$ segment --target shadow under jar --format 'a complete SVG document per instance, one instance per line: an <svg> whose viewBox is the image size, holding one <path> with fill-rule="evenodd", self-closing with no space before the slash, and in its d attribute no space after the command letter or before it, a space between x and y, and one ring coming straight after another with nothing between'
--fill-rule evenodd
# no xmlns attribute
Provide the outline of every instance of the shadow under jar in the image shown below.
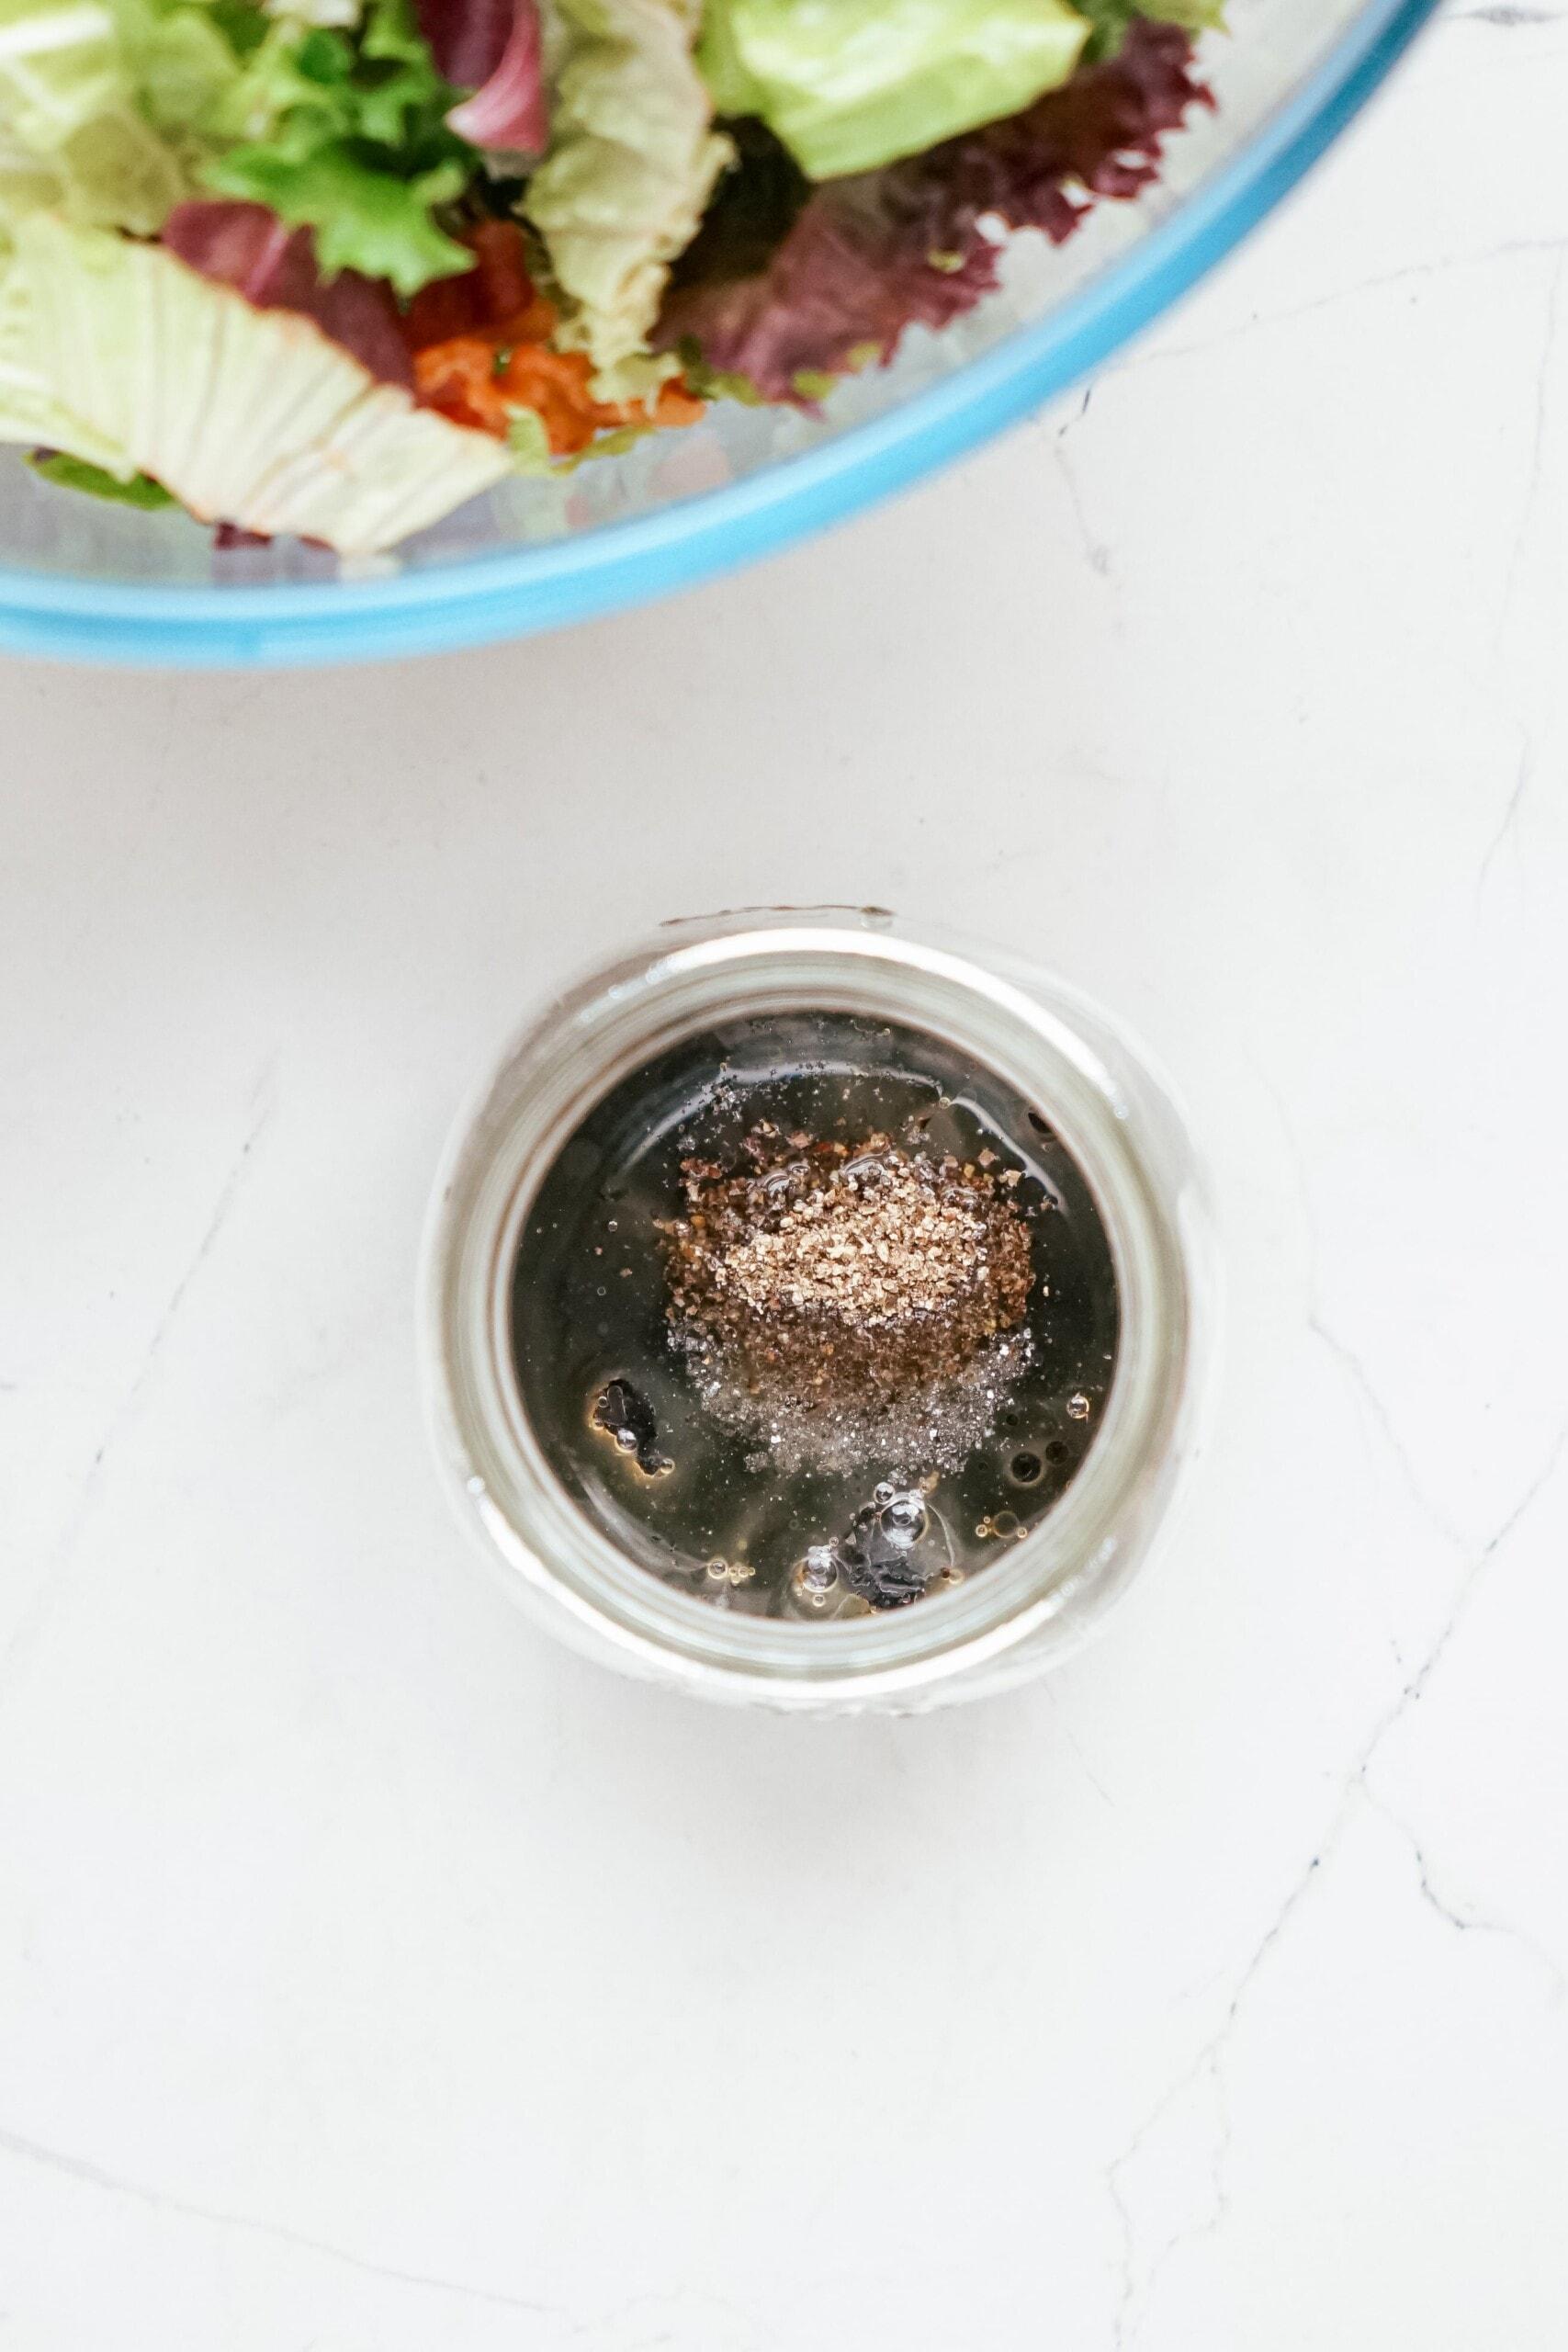
<svg viewBox="0 0 1568 2352"><path fill-rule="evenodd" d="M908 931L879 911L787 910L671 926L646 951L582 983L514 1042L456 1134L428 1238L424 1329L436 1450L458 1508L513 1589L595 1655L709 1695L796 1707L925 1704L1008 1681L1076 1647L1128 1580L1164 1511L1192 1439L1203 1227L1190 1152L1167 1097L1105 1017L1033 971Z"/></svg>

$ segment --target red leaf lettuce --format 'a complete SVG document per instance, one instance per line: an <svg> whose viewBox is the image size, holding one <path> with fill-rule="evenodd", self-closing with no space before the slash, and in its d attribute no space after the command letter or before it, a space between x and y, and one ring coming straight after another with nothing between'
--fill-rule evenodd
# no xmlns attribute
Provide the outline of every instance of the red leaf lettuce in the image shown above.
<svg viewBox="0 0 1568 2352"><path fill-rule="evenodd" d="M257 309L288 310L307 316L379 379L412 387L412 371L400 327L398 307L389 287L347 269L324 279L317 266L312 232L307 228L290 230L263 205L241 201L193 200L177 206L164 228L162 242L185 263L207 277L233 288Z"/></svg>
<svg viewBox="0 0 1568 2352"><path fill-rule="evenodd" d="M1037 230L1057 243L1071 234L1094 198L1131 198L1157 176L1162 140L1207 93L1192 74L1192 40L1177 26L1138 20L1133 22L1114 56L1087 69L1021 113L882 169L810 187L759 126L741 126L741 162L717 192L701 232L677 268L656 333L659 347L694 349L712 370L745 379L767 399L799 399L868 356L889 361L907 326L944 327L997 286L1000 251L988 225Z"/></svg>

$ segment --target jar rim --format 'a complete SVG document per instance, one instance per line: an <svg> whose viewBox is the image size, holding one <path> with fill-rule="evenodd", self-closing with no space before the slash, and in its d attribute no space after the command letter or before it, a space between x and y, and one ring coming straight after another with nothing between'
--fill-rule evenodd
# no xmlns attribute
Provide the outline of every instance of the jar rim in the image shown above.
<svg viewBox="0 0 1568 2352"><path fill-rule="evenodd" d="M523 1026L478 1088L450 1140L426 1235L421 1317L428 1411L443 1477L462 1518L510 1586L580 1647L613 1651L623 1665L716 1695L761 1698L780 1705L851 1704L909 1695L1022 1645L1055 1620L1097 1618L1131 1574L1143 1547L1122 1524L1128 1490L1158 1480L1170 1459L1192 1385L1193 1298L1180 1220L1155 1180L1140 1136L1145 1114L1088 1035L1027 988L930 935L892 929L882 911L793 910L763 919L749 909L674 941L670 927L643 951L593 972ZM731 1612L668 1585L626 1555L575 1498L546 1456L523 1401L512 1349L512 1276L524 1223L549 1166L592 1108L640 1067L718 1019L808 1010L894 1020L957 1049L1039 1108L1074 1158L1105 1227L1120 1302L1119 1351L1100 1429L1072 1482L1008 1555L915 1608L824 1623ZM1062 1627L1060 1647L1076 1646L1088 1629Z"/></svg>

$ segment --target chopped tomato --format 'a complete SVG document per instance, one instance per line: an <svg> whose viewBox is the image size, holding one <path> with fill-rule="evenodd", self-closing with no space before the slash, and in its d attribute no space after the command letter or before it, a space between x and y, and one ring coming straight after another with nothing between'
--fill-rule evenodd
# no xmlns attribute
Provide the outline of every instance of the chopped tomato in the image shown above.
<svg viewBox="0 0 1568 2352"><path fill-rule="evenodd" d="M475 273L434 280L422 288L412 298L401 318L402 335L411 354L469 332L479 324Z"/></svg>
<svg viewBox="0 0 1568 2352"><path fill-rule="evenodd" d="M495 345L481 334L465 334L432 345L413 354L415 391L421 403L437 410L455 423L505 437L511 411L497 379Z"/></svg>
<svg viewBox="0 0 1568 2352"><path fill-rule="evenodd" d="M659 386L652 408L653 420L660 427L681 427L698 422L705 413L705 402L691 391L681 379L667 379Z"/></svg>
<svg viewBox="0 0 1568 2352"><path fill-rule="evenodd" d="M474 266L462 274L430 282L414 296L403 316L404 339L412 351L509 322L530 306L536 294L526 266L526 250L522 231L516 223L496 220L480 222L465 232L463 239L475 254Z"/></svg>
<svg viewBox="0 0 1568 2352"><path fill-rule="evenodd" d="M513 411L527 408L540 418L552 456L572 456L586 448L600 431L632 425L681 426L702 416L705 405L677 379L664 382L648 402L609 403L596 400L592 390L592 366L585 354L551 348L558 314L527 274L524 236L515 222L484 221L465 233L477 259L472 271L427 285L414 297L402 319L418 399L457 423L504 437Z"/></svg>
<svg viewBox="0 0 1568 2352"><path fill-rule="evenodd" d="M522 232L516 223L491 219L477 225L468 238L476 255L476 275L484 299L487 322L495 323L511 320L526 311L536 293L526 265L525 246Z"/></svg>

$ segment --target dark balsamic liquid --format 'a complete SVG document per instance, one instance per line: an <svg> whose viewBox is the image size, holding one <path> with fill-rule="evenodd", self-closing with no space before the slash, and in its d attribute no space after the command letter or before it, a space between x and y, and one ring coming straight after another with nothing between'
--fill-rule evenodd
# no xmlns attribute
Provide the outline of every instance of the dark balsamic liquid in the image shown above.
<svg viewBox="0 0 1568 2352"><path fill-rule="evenodd" d="M984 1569L1045 1515L1075 1476L1099 1428L1115 1367L1119 1300L1106 1230L1077 1165L1039 1110L941 1040L916 1030L836 1013L795 1013L717 1023L623 1080L589 1114L552 1163L525 1227L513 1279L511 1335L522 1401L547 1459L578 1504L633 1560L682 1589L745 1612L819 1618L905 1605ZM1035 1279L1025 1319L1027 1365L999 1397L991 1428L956 1471L870 1451L853 1471L782 1471L757 1435L716 1424L669 1333L661 1225L682 1207L681 1162L690 1155L731 1165L759 1123L852 1144L881 1132L912 1153L976 1162L987 1149L1021 1178L1013 1195L1029 1226Z"/></svg>

